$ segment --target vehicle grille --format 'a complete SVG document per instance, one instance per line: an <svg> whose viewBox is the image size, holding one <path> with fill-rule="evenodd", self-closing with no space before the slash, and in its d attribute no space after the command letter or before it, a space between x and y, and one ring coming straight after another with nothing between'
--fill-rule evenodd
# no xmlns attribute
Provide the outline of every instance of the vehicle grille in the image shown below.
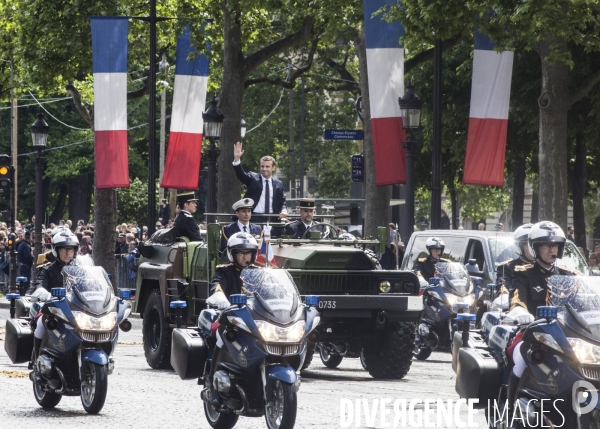
<svg viewBox="0 0 600 429"><path fill-rule="evenodd" d="M371 273L367 274L359 274L353 273L349 274L335 273L337 274L314 273L294 273L293 278L302 294L330 292L328 293L345 293L360 292L363 294L377 294L378 277Z"/></svg>
<svg viewBox="0 0 600 429"><path fill-rule="evenodd" d="M298 354L300 350L301 344L270 344L266 343L265 346L266 351L270 354L281 356L285 356Z"/></svg>
<svg viewBox="0 0 600 429"><path fill-rule="evenodd" d="M583 376L588 379L600 381L600 366L581 366L580 369Z"/></svg>
<svg viewBox="0 0 600 429"><path fill-rule="evenodd" d="M106 342L110 341L111 337L111 332L97 332L85 331L81 331L81 336L84 341L95 342Z"/></svg>

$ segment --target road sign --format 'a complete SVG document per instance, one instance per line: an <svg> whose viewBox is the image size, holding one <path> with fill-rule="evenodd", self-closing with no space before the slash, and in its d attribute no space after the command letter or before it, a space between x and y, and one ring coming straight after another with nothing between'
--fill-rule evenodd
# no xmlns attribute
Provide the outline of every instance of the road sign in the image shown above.
<svg viewBox="0 0 600 429"><path fill-rule="evenodd" d="M363 155L352 155L351 159L352 169L352 182L362 182L363 180Z"/></svg>
<svg viewBox="0 0 600 429"><path fill-rule="evenodd" d="M326 129L324 132L324 140L363 140L364 136L363 130L353 130L331 129Z"/></svg>

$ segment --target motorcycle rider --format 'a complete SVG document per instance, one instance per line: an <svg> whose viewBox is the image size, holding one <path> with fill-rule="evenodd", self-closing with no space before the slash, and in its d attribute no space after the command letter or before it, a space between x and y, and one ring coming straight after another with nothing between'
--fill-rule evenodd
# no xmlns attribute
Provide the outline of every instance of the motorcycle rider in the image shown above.
<svg viewBox="0 0 600 429"><path fill-rule="evenodd" d="M534 263L521 265L515 267L512 285L514 293L510 302L511 310L518 306L522 307L535 316L538 306L552 305L551 292L548 288L548 278L553 275L578 275L579 273L556 265L556 260L562 258L566 239L564 232L557 224L549 221L541 221L531 227L528 238L528 249L534 259ZM527 353L528 344L524 344L522 340L524 331L520 331L512 341L508 351L514 361L514 365L509 379L507 392L508 408L512 411L520 379L526 367L526 363L524 357Z"/></svg>
<svg viewBox="0 0 600 429"><path fill-rule="evenodd" d="M31 295L38 298L39 302L43 303L49 298L52 288L63 287L63 278L61 272L64 266L70 264L75 260L79 247L79 242L76 236L68 229L58 230L52 239L52 254L55 259L52 263L38 269L38 275L34 285L35 290ZM39 355L40 347L46 331L44 324L40 321L35 325L34 338L34 362L36 362ZM34 365L36 382L42 382L43 378L37 370L37 366ZM40 319L41 313L40 311L35 319L36 322Z"/></svg>
<svg viewBox="0 0 600 429"><path fill-rule="evenodd" d="M257 260L258 244L256 240L251 234L243 232L237 232L230 237L227 243L226 253L229 263L216 266L215 273L210 283L210 290L211 296L206 300L207 304L217 307L219 309L224 309L230 306L229 299L230 295L243 293L243 285L240 277L242 269L253 268L259 268L253 263ZM214 322L212 330L216 332L217 342L213 355L212 362L207 385L211 392L211 401L214 406L220 405L220 398L212 382L214 374L219 364L220 352L223 342L216 328L218 328L218 322Z"/></svg>
<svg viewBox="0 0 600 429"><path fill-rule="evenodd" d="M514 231L513 235L515 246L515 251L519 256L519 258L508 260L499 264L497 268L497 276L496 283L498 294L499 295L505 292L504 287L509 294L509 303L513 293L512 285L515 268L518 266L531 265L534 259L529 250L528 239L533 224L527 223L519 227Z"/></svg>
<svg viewBox="0 0 600 429"><path fill-rule="evenodd" d="M426 242L426 248L429 254L429 256L423 258L419 258L414 270L418 271L417 275L423 278L428 284L430 278L435 277L436 270L435 269L436 262L453 262L447 259L441 258L445 247L443 240L438 237L430 237Z"/></svg>

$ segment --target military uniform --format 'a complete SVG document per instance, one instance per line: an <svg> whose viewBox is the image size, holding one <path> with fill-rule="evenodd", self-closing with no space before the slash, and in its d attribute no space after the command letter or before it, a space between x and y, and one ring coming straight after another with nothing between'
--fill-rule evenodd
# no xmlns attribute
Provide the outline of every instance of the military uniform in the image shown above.
<svg viewBox="0 0 600 429"><path fill-rule="evenodd" d="M430 256L422 258L419 258L417 263L414 269L418 271L418 275L419 275L425 279L425 281L429 282L429 279L436 276L436 272L435 265L438 262L451 262L453 261L443 258L441 258L437 261Z"/></svg>
<svg viewBox="0 0 600 429"><path fill-rule="evenodd" d="M242 290L242 280L240 279L241 269L232 263L224 264L216 266L215 273L210 283L210 294L221 291L226 295L227 299L229 299L231 294L240 294ZM255 265L251 265L246 268L259 268Z"/></svg>
<svg viewBox="0 0 600 429"><path fill-rule="evenodd" d="M28 294L32 293L36 290L42 288L46 289L50 293L52 288L63 287L63 277L61 273L62 269L65 265L57 259L53 263L38 267L38 274L35 282L28 292Z"/></svg>
<svg viewBox="0 0 600 429"><path fill-rule="evenodd" d="M510 302L510 309L516 306L520 306L527 309L532 314L536 316L537 306L552 305L551 296L547 285L549 277L553 275L580 275L575 271L554 265L549 269L544 269L537 261L532 264L528 264L515 267L514 275L512 284L514 292L513 296Z"/></svg>
<svg viewBox="0 0 600 429"><path fill-rule="evenodd" d="M497 276L496 280L497 294L499 295L505 292L505 291L509 293L509 300L511 300L514 292L512 287L514 272L516 267L521 266L527 265L531 265L531 263L525 262L520 257L515 259L511 259L501 263L498 265L496 274Z"/></svg>
<svg viewBox="0 0 600 429"><path fill-rule="evenodd" d="M284 234L294 236L294 238L301 239L306 231L307 228L303 221L299 219L286 225L286 230ZM318 224L317 222L313 221L309 227Z"/></svg>
<svg viewBox="0 0 600 429"><path fill-rule="evenodd" d="M186 236L192 241L201 241L200 229L197 223L191 214L185 210L180 210L180 211L174 222L173 226L175 233L176 237L182 236Z"/></svg>

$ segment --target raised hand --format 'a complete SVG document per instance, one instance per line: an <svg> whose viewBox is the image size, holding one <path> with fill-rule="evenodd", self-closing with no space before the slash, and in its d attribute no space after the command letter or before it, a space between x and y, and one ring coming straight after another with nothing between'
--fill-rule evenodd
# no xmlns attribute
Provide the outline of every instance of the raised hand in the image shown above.
<svg viewBox="0 0 600 429"><path fill-rule="evenodd" d="M238 141L238 142L234 144L234 161L238 162L243 154L244 154L243 148L243 144L242 143Z"/></svg>

